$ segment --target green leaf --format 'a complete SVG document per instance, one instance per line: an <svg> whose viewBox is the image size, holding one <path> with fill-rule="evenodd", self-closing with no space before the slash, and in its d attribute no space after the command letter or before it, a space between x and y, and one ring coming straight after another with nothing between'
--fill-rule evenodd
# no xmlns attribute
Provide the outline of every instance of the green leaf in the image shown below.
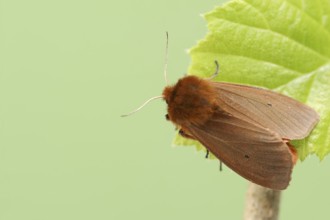
<svg viewBox="0 0 330 220"><path fill-rule="evenodd" d="M330 150L330 24L330 2L326 0L233 0L205 15L209 31L205 38L190 50L192 63L189 69L189 73L203 77L209 77L215 70L214 59L220 63L220 73L215 80L265 87L279 92L294 98L314 108L320 115L320 121L308 138L292 142L297 148L300 159L303 160L307 155L315 153L321 160ZM177 136L173 142L177 145L193 145L200 149L205 149L202 145L191 140L187 140Z"/></svg>

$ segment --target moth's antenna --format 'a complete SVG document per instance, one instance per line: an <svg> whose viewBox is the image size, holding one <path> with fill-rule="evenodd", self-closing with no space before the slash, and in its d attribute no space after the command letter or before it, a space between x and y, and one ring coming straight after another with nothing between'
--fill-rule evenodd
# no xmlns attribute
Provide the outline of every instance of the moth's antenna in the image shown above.
<svg viewBox="0 0 330 220"><path fill-rule="evenodd" d="M127 114L121 115L121 117L124 117L129 116L135 113L141 109L147 104L151 101L156 99L163 98L163 96L155 96L157 97L153 97L146 101L139 107L131 112Z"/></svg>
<svg viewBox="0 0 330 220"><path fill-rule="evenodd" d="M168 85L167 73L168 59L168 48L169 36L167 31L166 33L166 45L165 54L164 69L164 76L166 84Z"/></svg>
<svg viewBox="0 0 330 220"><path fill-rule="evenodd" d="M216 68L215 73L209 78L210 80L216 77L219 73L219 67L220 69L219 64L217 60L213 61L215 62Z"/></svg>
<svg viewBox="0 0 330 220"><path fill-rule="evenodd" d="M164 72L164 76L166 84L168 84L167 73L168 56L168 45L169 39L168 32L166 32L166 46L165 51ZM131 115L135 113L141 109L146 105L153 100L163 98L164 96L160 95L162 96L159 96L153 97L146 101L139 107L131 112L127 114L121 115L121 117L126 117Z"/></svg>

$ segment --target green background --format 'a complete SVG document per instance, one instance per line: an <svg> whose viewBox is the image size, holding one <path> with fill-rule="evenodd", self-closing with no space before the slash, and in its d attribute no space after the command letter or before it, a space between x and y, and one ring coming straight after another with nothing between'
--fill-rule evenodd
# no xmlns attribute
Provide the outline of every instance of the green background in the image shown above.
<svg viewBox="0 0 330 220"><path fill-rule="evenodd" d="M70 0L49 1L39 0L0 0L0 220L9 220L136 219L242 219L247 182L225 166L223 172L218 172L218 161L204 160L205 152L196 152L194 148L184 147L172 148L171 144L175 133L174 126L165 120L166 104L159 100L152 103L136 115L126 118L118 117L137 107L146 99L160 94L164 86L163 70L165 43L165 30L170 32L168 77L173 83L184 74L190 64L190 56L185 52L207 33L206 22L199 15L212 9L222 2L213 0L195 1L182 0L176 1L129 0L116 2L103 0L86 1ZM321 164L314 155L295 167L290 187L283 194L281 208L281 219L329 219L328 190L330 183L328 157Z"/></svg>

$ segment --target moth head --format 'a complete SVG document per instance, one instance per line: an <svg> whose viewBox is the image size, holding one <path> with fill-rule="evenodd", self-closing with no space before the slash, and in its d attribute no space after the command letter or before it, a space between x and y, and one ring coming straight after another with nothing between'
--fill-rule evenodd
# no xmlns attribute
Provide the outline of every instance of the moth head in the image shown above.
<svg viewBox="0 0 330 220"><path fill-rule="evenodd" d="M191 123L196 124L203 124L211 117L215 110L216 106L216 92L210 81L191 75L192 76L186 76L178 81L174 86L167 86L163 91L162 95L168 106L167 107L169 118L174 123L179 125L183 125Z"/></svg>

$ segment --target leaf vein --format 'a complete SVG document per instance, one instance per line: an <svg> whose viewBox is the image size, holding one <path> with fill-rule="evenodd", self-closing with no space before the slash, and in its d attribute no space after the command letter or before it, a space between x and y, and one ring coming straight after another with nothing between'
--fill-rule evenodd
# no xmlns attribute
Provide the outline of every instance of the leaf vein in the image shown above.
<svg viewBox="0 0 330 220"><path fill-rule="evenodd" d="M330 57L326 56L322 54L318 51L313 48L309 47L309 46L302 43L286 35L272 29L265 15L256 7L250 3L245 0L242 0L246 3L257 10L263 17L267 22L267 24L269 27L269 29L265 29L265 28L251 26L251 27L266 30L270 30L273 32L286 37L291 40L292 40L297 43L316 52L321 55L327 59L329 59ZM330 41L330 32L321 24L314 18L304 11L290 2L288 1L284 1L286 2L292 6L300 11L316 23L317 23L320 28L324 30L327 35L327 37ZM240 24L244 25L245 24L239 23ZM251 25L247 25L245 26L249 26ZM239 22L234 22L237 23Z"/></svg>

